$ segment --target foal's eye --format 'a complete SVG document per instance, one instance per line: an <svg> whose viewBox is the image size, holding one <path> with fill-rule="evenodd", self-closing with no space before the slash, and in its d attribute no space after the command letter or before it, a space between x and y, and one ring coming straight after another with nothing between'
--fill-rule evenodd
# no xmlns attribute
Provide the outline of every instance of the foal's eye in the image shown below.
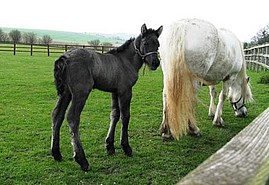
<svg viewBox="0 0 269 185"><path fill-rule="evenodd" d="M144 46L148 46L149 45L146 41L144 44Z"/></svg>

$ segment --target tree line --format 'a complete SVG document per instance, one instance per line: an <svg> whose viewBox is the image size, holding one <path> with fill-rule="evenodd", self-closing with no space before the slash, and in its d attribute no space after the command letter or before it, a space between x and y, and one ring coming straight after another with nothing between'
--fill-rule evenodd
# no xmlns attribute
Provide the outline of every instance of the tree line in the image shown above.
<svg viewBox="0 0 269 185"><path fill-rule="evenodd" d="M257 32L255 36L252 37L250 42L249 43L247 42L244 43L244 48L249 48L254 46L263 44L268 43L269 43L269 24L268 24L262 28Z"/></svg>
<svg viewBox="0 0 269 185"><path fill-rule="evenodd" d="M96 39L94 40L88 41L88 44L94 46L113 46L113 44L109 42L104 42L100 43L102 42L98 39Z"/></svg>
<svg viewBox="0 0 269 185"><path fill-rule="evenodd" d="M10 31L9 33L3 32L3 31L0 27L0 42L8 42L17 43L34 44L42 44L47 45L52 43L53 39L48 35L44 35L40 38L38 38L36 34L33 32L22 32L16 29Z"/></svg>
<svg viewBox="0 0 269 185"><path fill-rule="evenodd" d="M35 44L41 44L48 45L52 43L53 39L48 35L44 35L40 38L38 38L36 34L33 32L23 32L23 33L17 29L12 30L8 33L4 32L0 27L0 42L4 42L8 43L12 42L13 43ZM97 46L113 46L113 44L109 42L102 42L98 39L96 39L94 40L88 41L89 46L90 45Z"/></svg>

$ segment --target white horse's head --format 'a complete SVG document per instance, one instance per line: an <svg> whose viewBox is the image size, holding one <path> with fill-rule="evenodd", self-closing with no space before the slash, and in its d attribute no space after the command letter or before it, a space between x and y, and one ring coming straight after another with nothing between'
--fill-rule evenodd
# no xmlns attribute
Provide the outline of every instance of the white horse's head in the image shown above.
<svg viewBox="0 0 269 185"><path fill-rule="evenodd" d="M252 95L252 94L249 82L249 77L244 77L242 81L242 78L237 78L234 82L229 88L228 95L228 99L229 99L235 113L235 116L240 117L246 117L247 115L247 113L246 102L250 102L253 100Z"/></svg>

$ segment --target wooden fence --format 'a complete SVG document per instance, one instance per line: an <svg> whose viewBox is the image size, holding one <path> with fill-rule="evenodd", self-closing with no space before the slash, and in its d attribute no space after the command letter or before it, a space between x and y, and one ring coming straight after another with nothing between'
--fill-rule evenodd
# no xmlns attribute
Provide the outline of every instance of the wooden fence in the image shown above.
<svg viewBox="0 0 269 185"><path fill-rule="evenodd" d="M16 55L16 54L21 52L25 53L29 53L31 56L35 53L43 53L48 55L46 56L50 56L50 54L54 53L58 53L60 54L64 52L73 48L79 48L77 47L85 48L89 48L102 53L106 52L116 47L111 46L100 46L84 45L58 44L43 45L37 44L14 44L0 43L0 52L9 52L14 54L12 55Z"/></svg>
<svg viewBox="0 0 269 185"><path fill-rule="evenodd" d="M178 182L178 185L269 185L269 108L268 108L255 119L244 129L239 133L230 141L186 176Z"/></svg>
<svg viewBox="0 0 269 185"><path fill-rule="evenodd" d="M247 64L248 69L258 71L256 72L263 70L269 70L269 44L264 44L266 45L261 45L250 48L244 50L245 54L245 57Z"/></svg>

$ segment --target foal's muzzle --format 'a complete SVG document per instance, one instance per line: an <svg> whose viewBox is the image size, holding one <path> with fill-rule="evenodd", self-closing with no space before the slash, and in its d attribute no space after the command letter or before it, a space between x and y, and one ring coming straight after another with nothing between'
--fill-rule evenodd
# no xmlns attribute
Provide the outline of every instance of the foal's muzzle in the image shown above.
<svg viewBox="0 0 269 185"><path fill-rule="evenodd" d="M149 55L147 55L144 59L145 63L148 65L151 70L155 70L159 67L160 63L160 61L157 54L153 53L155 54Z"/></svg>

